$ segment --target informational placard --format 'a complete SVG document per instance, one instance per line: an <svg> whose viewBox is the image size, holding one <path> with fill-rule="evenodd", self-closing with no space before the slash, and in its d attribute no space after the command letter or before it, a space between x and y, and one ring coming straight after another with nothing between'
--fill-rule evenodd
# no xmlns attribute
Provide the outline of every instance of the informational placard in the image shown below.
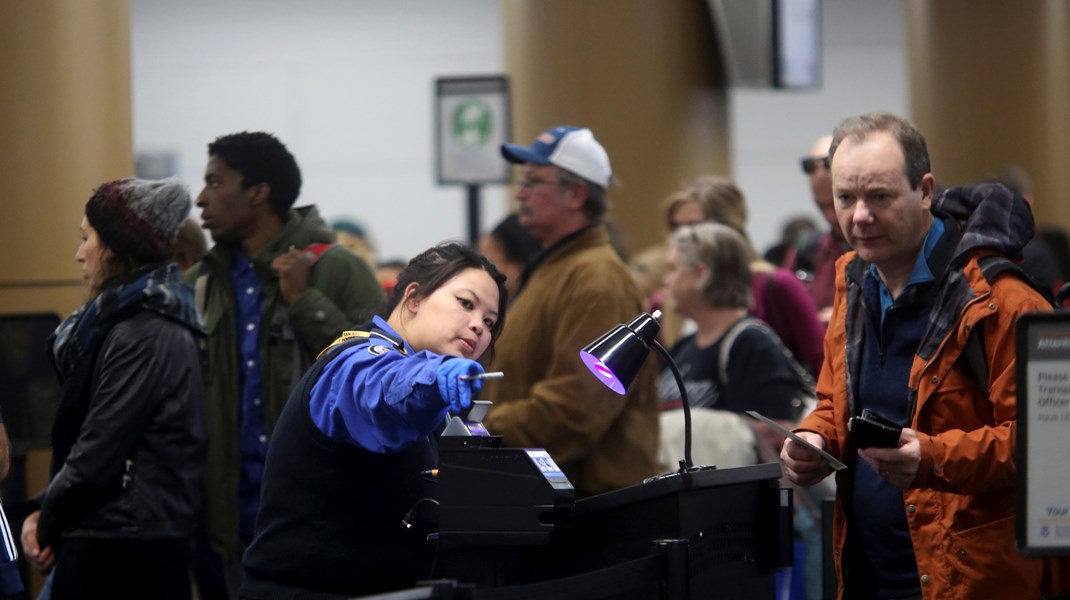
<svg viewBox="0 0 1070 600"><path fill-rule="evenodd" d="M1017 422L1016 464L1017 468L1017 543L1022 553L1033 556L1070 555L1070 459L1070 372L1070 312L1022 315L1016 330Z"/></svg>
<svg viewBox="0 0 1070 600"><path fill-rule="evenodd" d="M510 176L510 165L500 154L500 145L510 140L510 123L508 81L504 76L483 76L479 77L453 77L436 79L436 146L438 183L443 184L463 184L508 183Z"/></svg>

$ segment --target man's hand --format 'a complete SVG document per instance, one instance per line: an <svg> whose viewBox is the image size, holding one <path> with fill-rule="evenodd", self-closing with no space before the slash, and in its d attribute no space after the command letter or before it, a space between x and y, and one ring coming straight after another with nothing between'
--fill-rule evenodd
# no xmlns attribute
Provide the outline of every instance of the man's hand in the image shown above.
<svg viewBox="0 0 1070 600"><path fill-rule="evenodd" d="M33 566L41 572L46 573L51 569L55 562L55 556L51 547L40 548L37 539L37 526L41 511L36 511L27 516L24 521L21 536L24 554Z"/></svg>
<svg viewBox="0 0 1070 600"><path fill-rule="evenodd" d="M822 459L819 453L796 442L790 438L786 438L780 454L780 458L786 474L791 482L804 487L813 485L825 479L831 471L831 467ZM825 443L823 438L816 433L803 431L796 434L818 448L824 450Z"/></svg>
<svg viewBox="0 0 1070 600"><path fill-rule="evenodd" d="M309 286L312 260L310 255L306 251L295 248L291 249L275 258L272 263L272 268L278 277L280 293L284 302L288 305L294 304L300 296Z"/></svg>
<svg viewBox="0 0 1070 600"><path fill-rule="evenodd" d="M919 469L921 460L920 443L914 430L907 428L903 428L900 435L899 448L879 448L875 447L859 450L859 455L882 477L897 487L903 489L908 488L913 482Z"/></svg>

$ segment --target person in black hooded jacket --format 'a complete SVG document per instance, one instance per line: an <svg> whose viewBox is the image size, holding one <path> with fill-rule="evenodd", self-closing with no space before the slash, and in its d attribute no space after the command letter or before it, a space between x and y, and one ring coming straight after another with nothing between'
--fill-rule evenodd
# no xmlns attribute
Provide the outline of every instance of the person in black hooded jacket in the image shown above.
<svg viewBox="0 0 1070 600"><path fill-rule="evenodd" d="M190 598L187 546L199 501L206 437L203 419L203 382L198 340L203 334L194 306L192 289L182 283L177 265L169 262L178 228L192 206L188 191L177 182L124 179L101 184L89 199L81 225L82 242L75 256L90 287L90 300L61 323L50 338L51 355L63 389L52 433L53 451L49 486L37 499L41 507L24 521L22 539L25 555L42 572L52 571L52 598Z"/></svg>

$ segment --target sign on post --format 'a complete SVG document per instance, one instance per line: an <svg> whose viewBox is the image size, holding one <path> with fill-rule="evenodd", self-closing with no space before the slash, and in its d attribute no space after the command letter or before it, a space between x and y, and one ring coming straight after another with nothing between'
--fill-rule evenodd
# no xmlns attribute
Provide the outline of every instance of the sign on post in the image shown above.
<svg viewBox="0 0 1070 600"><path fill-rule="evenodd" d="M438 183L443 184L462 184L471 185L493 183L507 183L510 178L510 165L500 155L500 145L510 140L510 124L508 82L504 76L482 76L478 77L452 77L436 79L436 142Z"/></svg>

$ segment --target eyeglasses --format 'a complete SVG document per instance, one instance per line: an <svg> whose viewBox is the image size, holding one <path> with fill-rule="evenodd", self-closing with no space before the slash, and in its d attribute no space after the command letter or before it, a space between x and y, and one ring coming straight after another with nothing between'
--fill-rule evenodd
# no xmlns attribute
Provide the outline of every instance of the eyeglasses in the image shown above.
<svg viewBox="0 0 1070 600"><path fill-rule="evenodd" d="M801 159L801 166L804 173L808 175L812 174L816 169L816 167L819 162L823 164L825 170L828 171L830 168L830 156L825 156L820 158L808 157Z"/></svg>
<svg viewBox="0 0 1070 600"><path fill-rule="evenodd" d="M517 182L517 188L526 192L530 192L535 186L547 184L550 185L556 185L560 182L535 178L531 179L525 179Z"/></svg>

